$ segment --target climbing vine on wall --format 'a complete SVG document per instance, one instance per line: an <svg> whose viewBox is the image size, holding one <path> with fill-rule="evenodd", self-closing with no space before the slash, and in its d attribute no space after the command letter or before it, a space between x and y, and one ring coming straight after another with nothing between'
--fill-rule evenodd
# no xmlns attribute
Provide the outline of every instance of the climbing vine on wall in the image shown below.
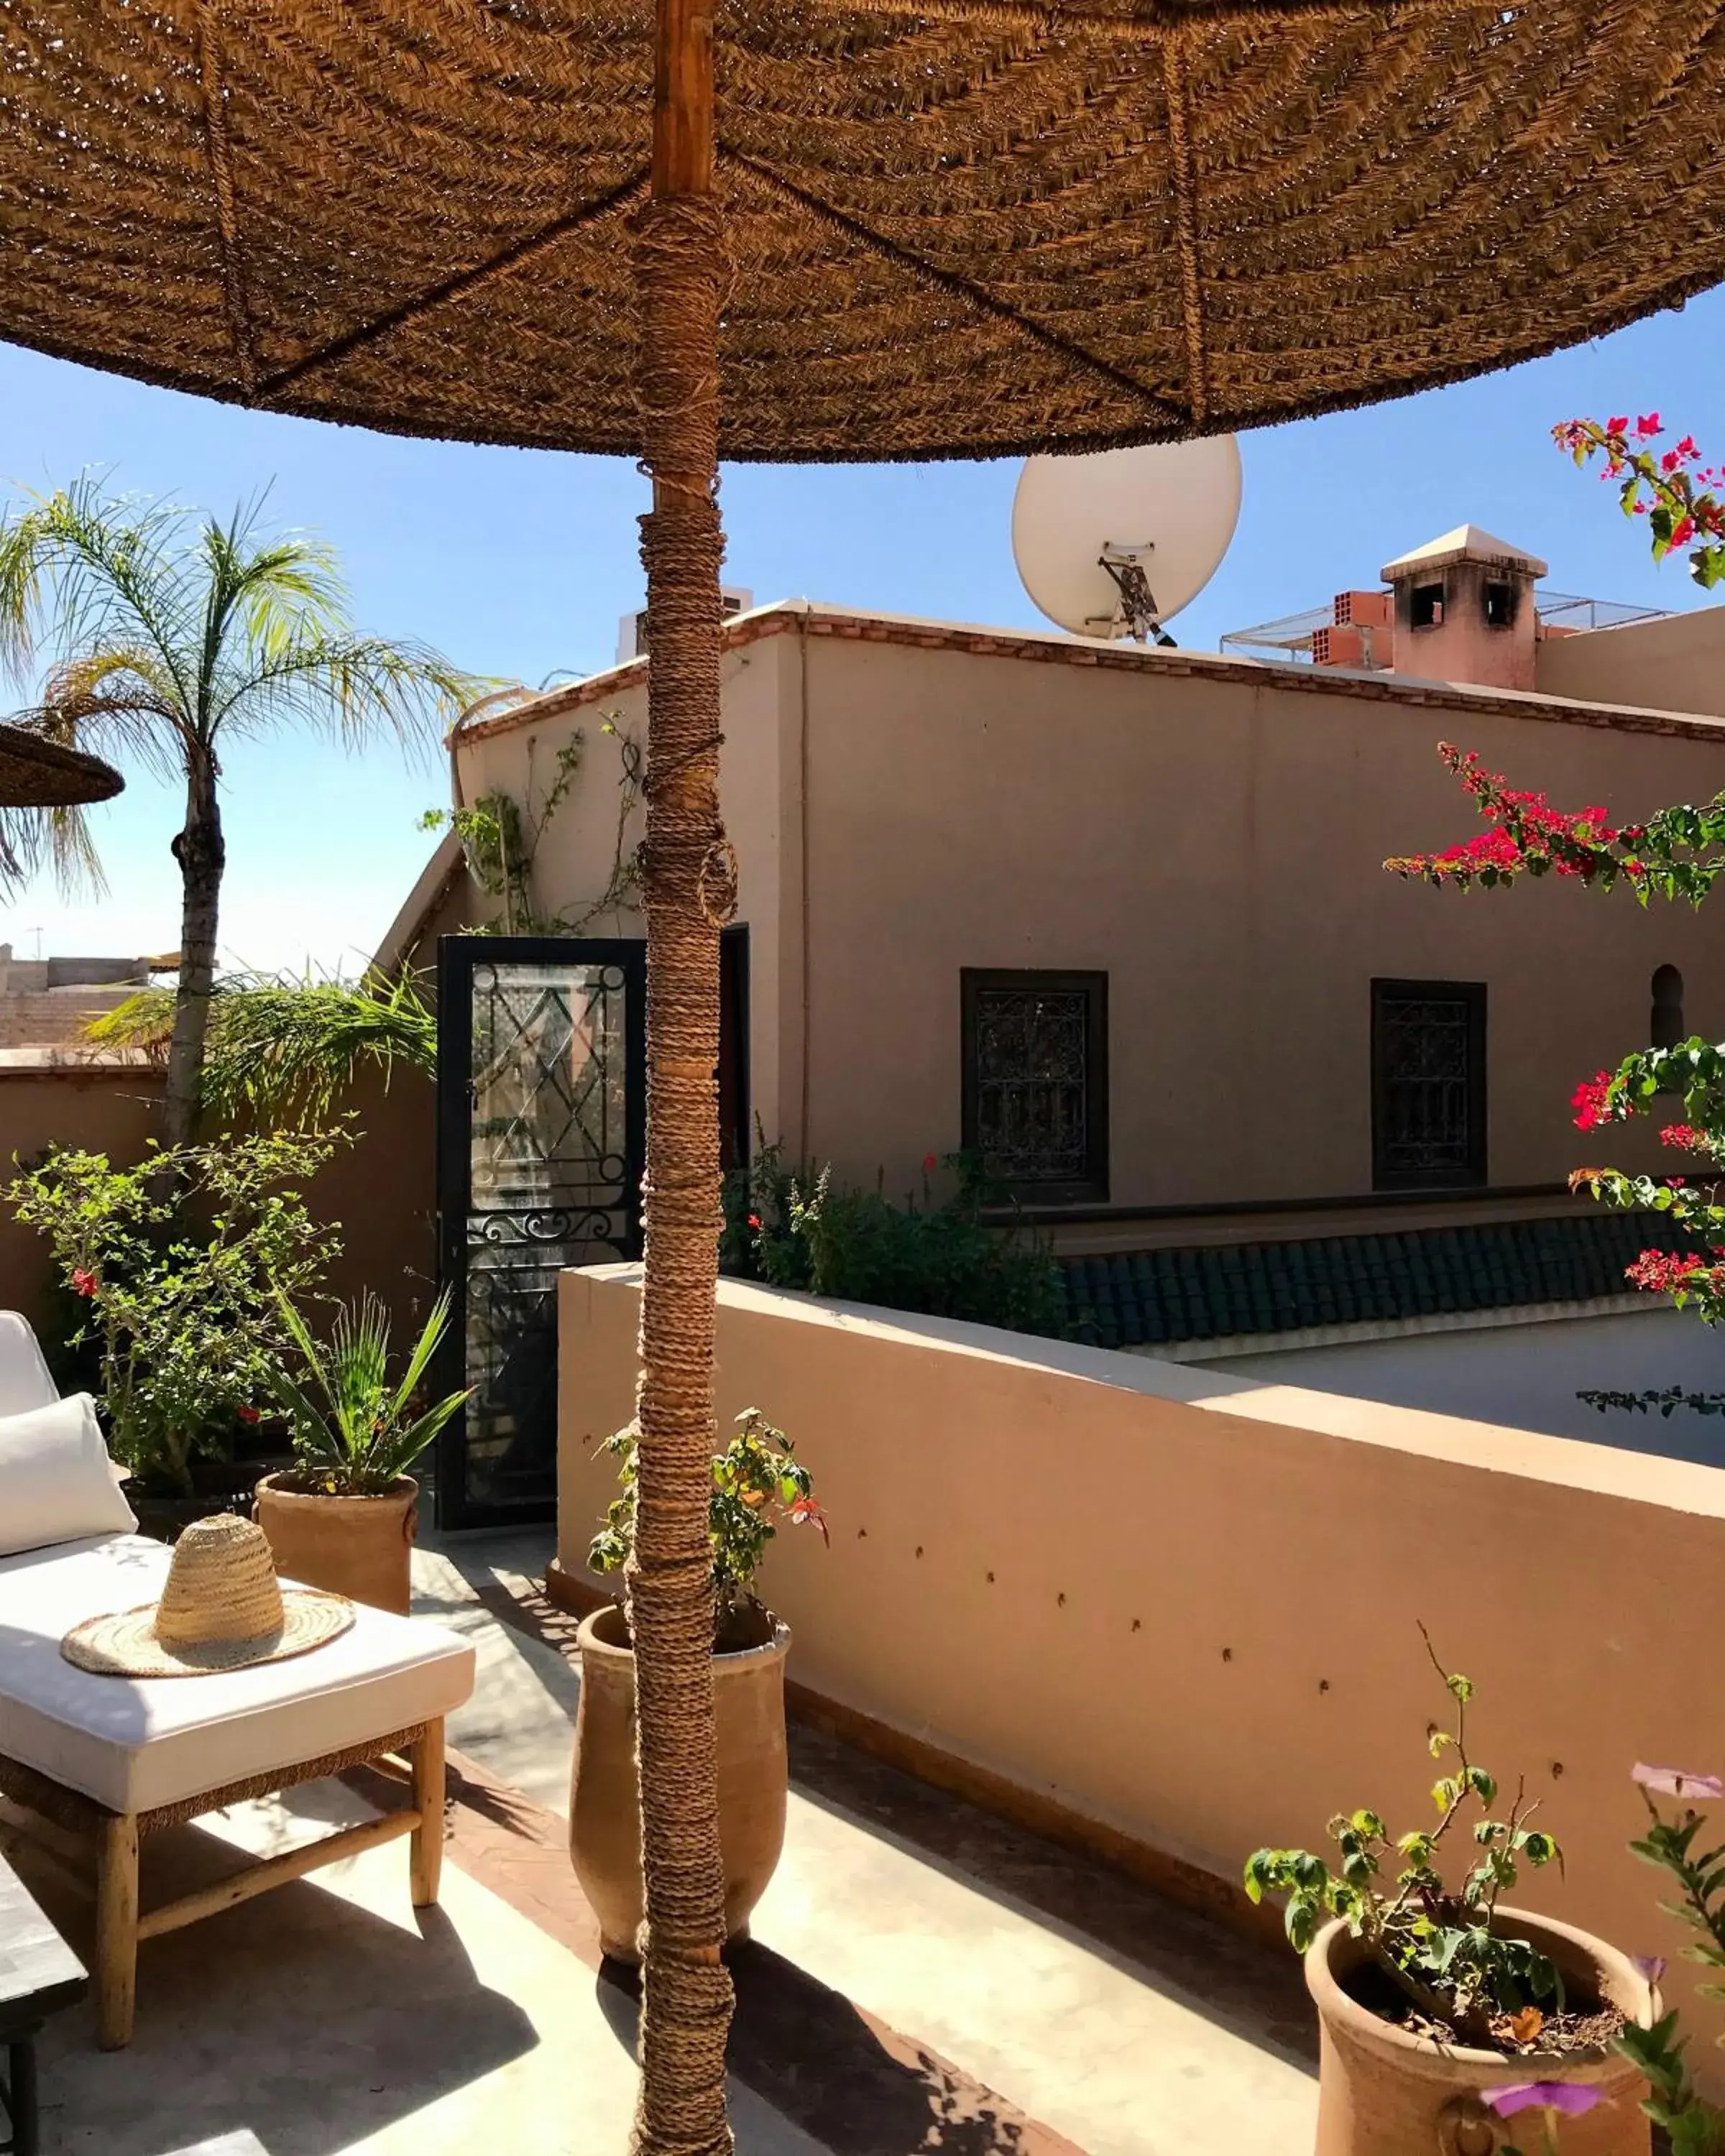
<svg viewBox="0 0 1725 2156"><path fill-rule="evenodd" d="M611 716L601 724L601 732L618 742L620 767L616 825L608 880L596 897L553 913L541 913L534 903L534 866L547 831L568 798L584 765L585 734L578 728L556 753L550 784L536 798L531 779L525 800L495 788L453 810L431 810L421 819L421 829L454 829L475 885L501 908L495 919L484 927L491 932L530 936L577 936L604 915L635 907L639 875L638 850L629 844L629 831L641 800L642 753L639 742Z"/></svg>

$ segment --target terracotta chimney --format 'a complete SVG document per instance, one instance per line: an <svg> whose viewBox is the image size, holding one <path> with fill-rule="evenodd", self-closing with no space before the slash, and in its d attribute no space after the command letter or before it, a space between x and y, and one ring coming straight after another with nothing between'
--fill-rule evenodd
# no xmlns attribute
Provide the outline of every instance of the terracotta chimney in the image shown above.
<svg viewBox="0 0 1725 2156"><path fill-rule="evenodd" d="M1534 689L1537 627L1533 583L1547 573L1547 564L1472 525L1466 524L1385 565L1382 577L1393 588L1394 611L1394 667L1398 673L1466 684L1527 690Z"/></svg>

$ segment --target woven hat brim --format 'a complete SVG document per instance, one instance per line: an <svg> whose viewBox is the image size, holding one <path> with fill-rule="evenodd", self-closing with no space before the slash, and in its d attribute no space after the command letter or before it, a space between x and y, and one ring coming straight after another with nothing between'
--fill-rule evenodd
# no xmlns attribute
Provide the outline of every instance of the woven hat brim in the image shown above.
<svg viewBox="0 0 1725 2156"><path fill-rule="evenodd" d="M353 1604L345 1598L311 1589L283 1589L284 1623L280 1630L252 1638L168 1645L157 1638L157 1604L88 1619L69 1630L60 1641L62 1656L76 1667L92 1674L136 1677L177 1677L214 1674L292 1658L313 1650L347 1630L356 1620Z"/></svg>

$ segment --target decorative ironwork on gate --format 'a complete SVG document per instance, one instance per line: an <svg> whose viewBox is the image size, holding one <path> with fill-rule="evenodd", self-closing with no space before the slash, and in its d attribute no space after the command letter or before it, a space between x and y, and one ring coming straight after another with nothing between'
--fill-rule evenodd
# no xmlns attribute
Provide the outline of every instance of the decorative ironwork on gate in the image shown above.
<svg viewBox="0 0 1725 2156"><path fill-rule="evenodd" d="M447 1428L439 1454L439 1519L453 1527L549 1515L556 1502L557 1276L567 1266L639 1255L644 1127L644 948L639 942L466 937L444 938L439 952L439 1184L443 1276L455 1290L452 1356L461 1366L453 1382L475 1389L465 1412Z"/></svg>

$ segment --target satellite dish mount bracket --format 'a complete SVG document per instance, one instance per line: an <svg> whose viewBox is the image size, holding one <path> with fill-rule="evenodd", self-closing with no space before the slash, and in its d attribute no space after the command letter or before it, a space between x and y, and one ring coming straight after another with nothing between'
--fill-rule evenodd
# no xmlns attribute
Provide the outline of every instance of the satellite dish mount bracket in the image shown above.
<svg viewBox="0 0 1725 2156"><path fill-rule="evenodd" d="M1086 625L1112 638L1124 633L1140 644L1153 641L1159 645L1172 646L1174 641L1162 627L1156 600L1148 582L1146 561L1154 550L1153 542L1129 543L1106 542L1097 562L1115 585L1119 596L1111 616L1092 618Z"/></svg>

